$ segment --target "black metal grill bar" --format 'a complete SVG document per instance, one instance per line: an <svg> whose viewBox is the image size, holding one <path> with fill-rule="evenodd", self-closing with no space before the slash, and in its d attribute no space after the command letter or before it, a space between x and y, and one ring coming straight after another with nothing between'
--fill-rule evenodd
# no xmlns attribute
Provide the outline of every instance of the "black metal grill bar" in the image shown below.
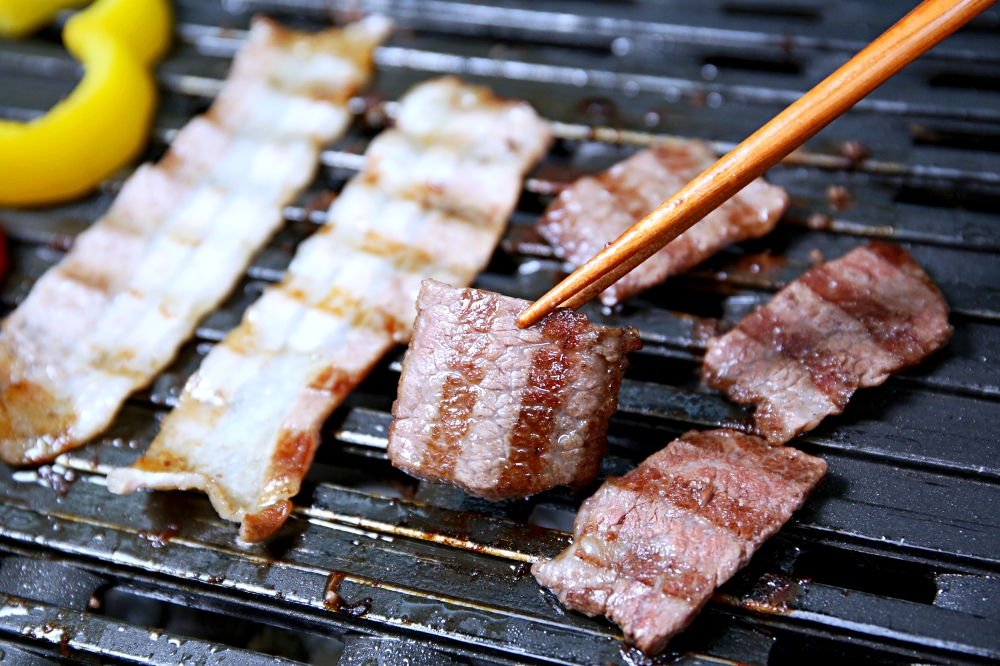
<svg viewBox="0 0 1000 666"><path fill-rule="evenodd" d="M466 3L433 1L416 3L405 0L250 0L239 0L238 9L244 12L308 12L322 18L332 9L346 19L359 12L377 12L389 14L404 28L508 37L524 41L540 38L565 43L610 46L615 39L625 38L639 42L640 46L662 46L668 39L670 44L689 44L702 46L767 48L785 53L807 50L832 50L854 53L868 44L864 40L830 37L831 27L828 21L823 30L814 30L817 36L803 36L810 26L796 25L798 34L781 33L666 23L658 20L663 14L649 11L655 6L638 7L618 6L615 17L569 12L559 3L543 3L550 10L526 9L520 6L494 6ZM869 22L873 31L887 29L893 20L911 9L906 3L885 3L882 12L872 6L860 8L868 15L857 19ZM692 23L728 23L713 4L684 3L681 10ZM931 51L934 58L981 61L982 48L951 48L944 46ZM755 9L765 18L773 5L747 4L748 14ZM836 9L828 5L824 14L834 14Z"/></svg>
<svg viewBox="0 0 1000 666"><path fill-rule="evenodd" d="M509 61L492 58L473 58L432 51L384 47L376 52L376 61L383 68L421 69L498 78L511 78L580 86L583 69ZM645 75L622 74L608 71L589 70L587 85L624 90L629 94L644 92L706 95L712 93L752 102L784 105L801 96L801 91L784 91L744 86L723 86L684 79L667 79ZM872 160L853 165L845 164L843 157L818 155L810 157L810 162L821 166L828 162L829 168L857 168L875 173L1000 183L1000 175L995 171L981 171L930 165L909 164ZM992 108L977 110L964 106L953 112L910 103L867 99L855 107L855 111L871 110L879 114L900 113L907 115L952 115L964 121L976 119L994 121L1000 118ZM218 77L167 71L161 75L161 82L172 92L207 98L214 97L220 88L224 71L218 71ZM209 39L212 55L218 55L220 38L231 46L228 55L238 46L244 33L207 26L182 25L179 30L181 36L199 45ZM52 71L59 78L64 72L48 63L60 58L53 55L24 55L10 59L6 69L29 74L41 71ZM605 132L609 140L645 142L650 139L641 132L615 133ZM6 115L35 114L37 110L8 108ZM564 128L571 134L582 134L588 131L575 125ZM717 142L720 151L728 150L733 143ZM72 61L62 54L68 66Z"/></svg>
<svg viewBox="0 0 1000 666"><path fill-rule="evenodd" d="M30 599L8 596L0 606L0 634L23 641L54 645L65 657L72 650L130 663L164 666L181 663L220 664L236 662L248 666L292 666L298 662L171 634L102 617L88 612L72 610Z"/></svg>
<svg viewBox="0 0 1000 666"><path fill-rule="evenodd" d="M326 521L293 519L277 538L285 537L281 560L276 562L260 550L245 552L232 550L227 544L235 530L213 516L205 498L185 498L177 508L157 501L138 515L130 498L110 498L95 485L77 481L65 496L75 509L68 515L49 489L4 479L0 531L5 537L80 556L256 596L267 596L288 604L363 616L369 622L393 624L401 597L406 598L408 630L460 634L464 642L500 644L509 654L530 646L544 653L544 643L562 631L570 631L588 652L580 655L549 654L551 663L601 663L593 650L604 645L603 656L618 657L614 630L601 627L602 623L567 614L551 620L545 610L555 601L541 595L521 567L475 553L490 548L476 539L487 520L456 515L440 532L452 532L453 545L473 544L473 548L440 549L441 541L429 545L395 534L344 529L351 525ZM773 584L766 576L755 583L739 582L750 591L719 596L718 602L782 618L785 630L794 630L797 621L981 656L996 656L991 644L996 621L937 607L862 595L863 604L842 602L846 591L826 585L793 581L780 602L761 598L761 590ZM381 511L379 526L395 523L397 528L411 529L408 523L427 508L401 501L383 500L334 488L323 488L328 495L315 498L360 515ZM412 588L421 571L455 567L449 590L440 590L440 575L432 575L431 588ZM460 622L457 629L433 627L442 605L465 620L475 616L479 623ZM185 518L176 535L157 541L151 535L180 517ZM518 647L508 642L511 624L518 626ZM344 574L336 568L346 565L353 571L366 570L368 574ZM539 544L549 553L559 550L558 540L548 545ZM408 583L401 586L393 581L402 576ZM476 574L469 582L461 580L472 571ZM506 586L498 599L496 584ZM530 544L530 539L517 539L513 543ZM439 516L423 516L433 524ZM504 527L495 522L485 529Z"/></svg>
<svg viewBox="0 0 1000 666"><path fill-rule="evenodd" d="M931 520L941 522L932 530L927 526L903 539L906 548L946 552L955 557L1000 563L1000 526L993 525L994 508L1000 505L1000 488L986 480L1000 477L995 467L995 447L978 418L989 424L991 417L982 411L995 407L995 403L970 404L966 398L948 400L939 395L882 389L851 410L885 409L874 418L844 425L826 424L802 441L820 449L831 464L831 478L837 473L836 460L847 469L842 478L855 480L845 491L832 480L826 489L834 494L824 497L824 510L812 524L816 529L846 533L872 541L885 540L886 533L899 533L900 520L906 529ZM696 395L655 384L629 382L623 387L621 413L659 417L690 426L746 425L746 411L742 424L735 419L719 419L719 414L742 412L721 399ZM64 455L60 462L82 470L104 472L111 467L130 464L142 451L157 429L154 417L144 410L133 410L121 417L113 430L96 445ZM369 409L350 411L332 434L342 440L365 446L383 447L390 414ZM962 455L979 453L979 457L963 464L961 458L941 459L940 452L955 435L971 443ZM944 497L956 491L976 500L961 516ZM889 480L880 477L879 459L895 461L912 469L897 469ZM928 431L927 424L952 424L965 432ZM870 516L872 500L886 515ZM925 414L925 421L914 423L912 413ZM863 521L842 520L842 514ZM855 460L856 454L865 454L865 461ZM956 471L972 478L954 477ZM671 436L664 432L663 442ZM916 438L920 448L912 446Z"/></svg>
<svg viewBox="0 0 1000 666"><path fill-rule="evenodd" d="M956 336L950 348L913 371L856 397L844 416L826 422L797 445L827 458L831 474L816 495L676 643L694 647L683 663L766 663L772 646L796 645L811 656L831 646L892 663L974 662L997 657L997 617L980 599L1000 594L995 576L1000 569L1000 473L995 428L1000 419L1000 371L993 360L1000 351L997 208L996 93L933 87L979 85L1000 77L994 36L973 30L957 36L896 78L865 111L847 115L811 143L813 167L781 166L768 175L794 198L785 224L768 238L724 254L614 314L587 313L604 324L636 324L647 344L623 389L602 474L621 474L688 426L749 426L749 411L691 388L704 340L721 315L728 326L814 262L813 249L832 259L872 236L915 242L911 249L956 306ZM371 483L392 474L383 451L398 363L384 363L327 425L317 462L290 521L269 544L245 551L233 550L234 526L218 518L203 496L169 492L110 497L100 485L109 468L129 464L146 448L187 377L268 283L280 277L296 244L320 223L330 195L357 165L367 139L358 131L323 154L328 167L312 190L286 212L288 226L254 261L247 279L224 307L206 319L172 366L126 406L106 436L39 472L0 470L0 536L14 552L59 554L149 596L275 624L340 635L353 631L400 638L484 663L633 663L620 649L614 626L566 612L526 574L526 562L560 550L566 534L524 524L533 511L573 512L580 499L556 490L525 501L488 506L451 489L417 485L418 503L373 496ZM533 4L530 9L445 2L400 1L254 2L205 3L179 0L183 46L159 70L167 93L157 132L160 144L216 93L251 12L265 9L323 20L330 6L343 19L356 10L385 10L413 29L379 52L377 92L361 101L371 107L398 96L424 75L422 67L448 62L505 94L529 99L565 138L531 181L501 252L478 286L532 299L550 287L563 268L528 230L544 204L551 174L595 173L649 142L664 126L677 135L707 137L722 152L861 46L854 23L861 15L875 34L905 10L900 3L872 3L848 20L841 7L818 0L795 17L764 17L750 0L723 6L702 1L673 3L668 18L655 3L615 4L612 23L610 5ZM108 205L121 179L111 179L92 200L44 211L0 211L13 245L14 271L1 298L10 307ZM31 85L0 87L0 114L32 117L67 92L80 69L52 44L0 45L0 77ZM873 159L849 165L838 155L844 139L858 139L873 150ZM855 205L842 212L828 208L826 188L847 186ZM676 292L701 294L714 307L692 316L670 311L694 307ZM788 74L737 69L765 61L791 63ZM554 31L549 19L561 14L567 26L596 25L589 34ZM448 37L447 32L516 39L517 46ZM608 119L581 113L589 103ZM556 43L595 47L570 52ZM964 110L993 120L970 122ZM878 575L846 575L872 566Z"/></svg>
<svg viewBox="0 0 1000 666"><path fill-rule="evenodd" d="M518 61L465 56L397 47L382 47L376 50L376 63L383 69L397 68L441 74L475 76L569 86L586 86L599 89L621 90L628 94L648 93L668 97L679 95L685 97L714 94L748 103L785 106L797 100L803 93L798 91L740 85L718 84L707 84L679 78L629 73L621 73ZM851 112L884 115L912 115L936 118L951 118L992 122L1000 121L1000 111L987 108L970 108L956 109L945 105L866 98L853 106Z"/></svg>

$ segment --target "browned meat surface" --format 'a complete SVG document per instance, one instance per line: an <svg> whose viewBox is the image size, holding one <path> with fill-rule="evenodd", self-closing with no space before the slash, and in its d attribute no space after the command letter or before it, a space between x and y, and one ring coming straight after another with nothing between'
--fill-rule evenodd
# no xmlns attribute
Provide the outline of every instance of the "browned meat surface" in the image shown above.
<svg viewBox="0 0 1000 666"><path fill-rule="evenodd" d="M538 225L539 232L556 249L556 254L574 266L582 265L644 216L714 163L715 157L709 145L700 140L685 140L642 151L595 177L583 177L562 193L548 209ZM788 198L783 188L770 185L760 177L603 293L600 300L606 305L613 305L670 277L688 270L730 244L765 235L771 231L787 207Z"/></svg>
<svg viewBox="0 0 1000 666"><path fill-rule="evenodd" d="M417 300L418 313L410 346L405 356L387 449L392 463L413 476L433 482L454 484L474 495L494 501L525 497L563 484L577 488L594 480L607 443L605 437L609 418L617 408L617 394L627 365L626 354L641 346L635 331L590 325L586 317L565 309L554 312L536 325L522 331L514 320L529 302L475 289L456 289L434 280L425 280Z"/></svg>
<svg viewBox="0 0 1000 666"><path fill-rule="evenodd" d="M610 478L583 504L574 524L573 544L554 559L537 562L531 569L538 581L555 592L564 605L592 616L603 614L621 627L628 641L650 655L662 651L671 637L685 628L717 588L748 562L755 550L790 518L826 474L826 462L789 447L771 447L762 439L730 430L690 431L621 478Z"/></svg>
<svg viewBox="0 0 1000 666"><path fill-rule="evenodd" d="M913 365L948 342L953 330L948 321L948 305L932 281L906 251L892 244L873 242L825 265L809 270L724 336L709 341L702 374L708 385L724 390L736 402L756 405L755 420L757 432L778 445L816 426L828 414L840 414L856 389L882 384L891 373Z"/></svg>

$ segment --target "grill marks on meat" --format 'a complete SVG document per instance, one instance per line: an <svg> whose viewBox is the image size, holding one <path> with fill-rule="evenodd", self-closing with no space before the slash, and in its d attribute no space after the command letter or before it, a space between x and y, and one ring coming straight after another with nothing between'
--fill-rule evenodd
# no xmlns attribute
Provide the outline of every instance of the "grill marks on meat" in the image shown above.
<svg viewBox="0 0 1000 666"><path fill-rule="evenodd" d="M538 225L539 232L555 249L557 254L575 267L582 265L644 216L714 163L715 157L707 143L697 140L682 140L639 152L596 177L588 176L578 180L552 203ZM765 235L772 230L788 205L788 198L783 188L770 185L761 178L754 181L735 196L602 293L601 300L605 305L614 305L672 276L688 270L730 244Z"/></svg>
<svg viewBox="0 0 1000 666"><path fill-rule="evenodd" d="M661 652L671 637L685 628L718 587L748 562L756 549L791 517L825 475L826 462L789 447L771 448L763 439L727 429L702 432L690 431L621 478L609 478L593 496L584 502L574 524L573 544L554 559L537 562L531 570L541 584L553 590L565 605L590 615L605 615L622 628L627 640L649 654Z"/></svg>
<svg viewBox="0 0 1000 666"><path fill-rule="evenodd" d="M889 374L913 365L948 342L953 330L948 323L948 307L936 286L904 250L892 244L875 242L809 271L777 294L771 302L743 319L737 327L725 335L709 341L702 374L708 384L725 391L736 402L756 405L755 430L774 444L780 444L816 426L828 414L840 414L856 389L881 385Z"/></svg>
<svg viewBox="0 0 1000 666"><path fill-rule="evenodd" d="M282 283L271 287L247 311L240 325L210 352L183 392L178 406L167 418L148 452L131 468L114 470L107 479L112 492L131 492L140 487L204 489L223 518L242 522L240 539L259 542L283 524L319 443L319 428L330 413L395 343L409 340L420 282L427 276L466 286L488 262L519 196L523 174L547 149L550 139L547 126L527 103L496 99L488 89L470 86L452 77L419 84L402 99L395 128L375 138L367 153L365 170L352 179L329 209L326 224L299 247ZM466 390L478 367L474 364L455 373L448 399L448 417L436 424L442 441L460 437L469 405ZM474 303L466 315L472 327L487 314Z"/></svg>
<svg viewBox="0 0 1000 666"><path fill-rule="evenodd" d="M376 16L345 29L310 35L286 30L265 19L256 21L234 62L230 76L209 112L190 121L177 135L160 163L143 165L131 176L107 214L77 238L72 251L38 281L25 301L4 321L0 347L0 457L13 464L45 461L88 440L106 427L124 400L166 366L200 320L229 293L254 254L281 224L283 207L311 180L317 164L320 145L342 134L349 120L346 101L370 75L372 49L388 34L388 20Z"/></svg>
<svg viewBox="0 0 1000 666"><path fill-rule="evenodd" d="M559 309L534 327L519 330L515 319L529 302L475 289L456 289L430 279L423 283L417 302L418 315L411 344L405 356L387 449L394 465L420 479L459 486L471 494L493 500L525 497L563 484L579 488L595 479L606 442L608 420L617 408L617 395L627 364L626 353L640 347L636 331L592 326L585 316Z"/></svg>
<svg viewBox="0 0 1000 666"><path fill-rule="evenodd" d="M488 333L497 314L498 300L494 294L478 290L468 289L457 313L457 331L452 340L453 351L446 360L447 367L454 372L445 378L441 393L438 421L432 425L425 462L429 470L439 476L446 477L451 474L454 468L453 448L459 445L468 432L476 401L474 386L484 379L485 371L481 364L469 360L482 351L480 343L484 334Z"/></svg>
<svg viewBox="0 0 1000 666"><path fill-rule="evenodd" d="M573 363L570 357L560 349L544 348L536 351L532 356L527 385L523 393L517 421L510 433L507 460L496 485L496 493L504 497L517 497L524 491L526 479L544 478L546 474L545 463L553 439L560 435L556 431L556 416L563 406L565 393L571 379ZM575 479L568 485L579 486L584 485L592 479Z"/></svg>

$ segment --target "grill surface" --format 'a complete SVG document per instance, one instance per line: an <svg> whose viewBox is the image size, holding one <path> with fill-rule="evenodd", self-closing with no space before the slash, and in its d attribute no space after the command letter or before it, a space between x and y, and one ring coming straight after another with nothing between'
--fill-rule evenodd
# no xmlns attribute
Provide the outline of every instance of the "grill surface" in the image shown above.
<svg viewBox="0 0 1000 666"><path fill-rule="evenodd" d="M189 374L269 282L279 279L297 244L321 222L329 192L339 190L395 99L414 82L447 71L531 101L545 117L563 122L562 139L532 176L501 250L476 285L511 295L537 298L563 270L530 229L555 182L601 169L631 153L653 133L708 138L722 151L754 130L913 6L897 1L639 0L479 4L425 0L177 1L179 46L159 70L164 94L149 157L216 92L251 15L259 10L305 28L383 10L403 28L375 55L380 73L351 134L324 154L325 169L223 308L207 318L171 368L128 404L105 437L36 472L0 467L0 590L10 595L0 609L0 650L18 662L288 663L267 653L328 664L366 664L625 664L642 660L622 647L616 626L566 611L531 579L527 562L560 551L580 496L552 492L524 501L487 504L453 489L416 483L390 468L384 451L399 354L386 360L334 416L293 517L269 543L243 549L234 546L235 526L220 520L202 495L181 493L108 494L103 475L141 455ZM768 173L792 195L792 208L774 234L722 253L691 273L643 295L617 314L589 313L602 323L636 325L645 342L623 387L602 472L619 475L690 427L748 427L749 412L697 387L697 368L707 333L751 310L822 256L832 259L874 236L903 242L939 285L952 307L955 337L949 347L917 368L857 394L843 416L829 419L797 444L829 461L830 475L808 504L713 601L664 657L690 663L978 663L1000 658L1000 129L1000 12L994 8L907 69L810 142L811 154ZM13 268L0 297L8 310L111 202L119 177L86 201L44 210L0 211L0 219L11 240ZM72 89L81 74L51 31L24 43L0 42L0 116L35 118ZM854 204L836 211L832 186L847 188ZM633 131L587 133L599 125Z"/></svg>

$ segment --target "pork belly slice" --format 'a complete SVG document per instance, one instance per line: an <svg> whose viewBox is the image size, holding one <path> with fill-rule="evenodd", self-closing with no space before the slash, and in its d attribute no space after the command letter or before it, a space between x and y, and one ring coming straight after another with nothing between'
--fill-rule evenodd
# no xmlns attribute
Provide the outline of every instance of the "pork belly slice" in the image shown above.
<svg viewBox="0 0 1000 666"><path fill-rule="evenodd" d="M713 164L716 159L710 146L701 140L679 140L639 152L599 175L580 178L551 204L538 224L538 231L554 248L557 255L575 267L582 265L639 220ZM759 178L602 293L600 297L603 304L612 306L677 274L687 271L730 244L764 236L772 230L788 206L788 197L783 188L768 184L763 178Z"/></svg>
<svg viewBox="0 0 1000 666"><path fill-rule="evenodd" d="M575 520L572 545L552 560L543 559L531 567L537 580L557 594L564 605L592 616L603 614L622 628L627 641L651 656L663 650L672 636L685 629L716 589L747 563L758 547L778 530L804 502L826 473L826 462L790 447L770 447L762 438L722 429L703 432L689 431L621 478L610 478L582 506Z"/></svg>
<svg viewBox="0 0 1000 666"><path fill-rule="evenodd" d="M421 279L432 278L466 286L489 261L519 194L521 177L546 150L550 140L547 125L526 103L496 99L489 91L449 77L420 84L401 99L398 119L412 118L414 104L437 124L412 126L409 120L382 134L369 148L365 169L352 179L328 211L326 224L299 247L286 275L247 310L240 325L212 349L186 387L147 453L131 467L111 471L107 485L112 492L127 493L142 488L204 489L223 518L241 522L240 540L254 543L272 534L286 519L318 445L320 426L331 412L394 344L409 341ZM490 189L490 180L514 186ZM498 149L484 154L483 143Z"/></svg>
<svg viewBox="0 0 1000 666"><path fill-rule="evenodd" d="M459 289L428 279L420 288L414 334L404 360L388 446L389 459L397 467L422 480L457 485L470 494L494 501L526 497L563 484L576 489L594 481L607 444L606 433L609 419L617 408L617 394L628 363L625 354L642 346L634 329L607 328L590 324L585 316L562 308L528 329L518 329L515 318L530 302L476 289Z"/></svg>
<svg viewBox="0 0 1000 666"><path fill-rule="evenodd" d="M380 16L350 26L313 35L286 30L266 19L256 20L218 98L206 115L196 117L177 133L168 152L158 164L141 166L129 179L107 213L77 238L71 253L38 280L28 297L3 323L0 339L0 458L11 464L38 463L82 444L106 428L128 395L145 385L172 360L179 346L191 336L197 323L228 295L254 255L283 223L282 209L313 179L321 144L341 135L349 122L347 100L370 75L372 50L388 34L389 22Z"/></svg>
<svg viewBox="0 0 1000 666"><path fill-rule="evenodd" d="M756 405L755 430L772 444L781 444L814 427L827 415L840 414L856 389L881 385L891 373L914 365L947 343L954 329L948 322L948 306L937 287L905 250L893 244L873 242L821 267L813 268L778 293L770 303L744 318L733 331L709 341L702 372L707 385L723 390L736 402Z"/></svg>

